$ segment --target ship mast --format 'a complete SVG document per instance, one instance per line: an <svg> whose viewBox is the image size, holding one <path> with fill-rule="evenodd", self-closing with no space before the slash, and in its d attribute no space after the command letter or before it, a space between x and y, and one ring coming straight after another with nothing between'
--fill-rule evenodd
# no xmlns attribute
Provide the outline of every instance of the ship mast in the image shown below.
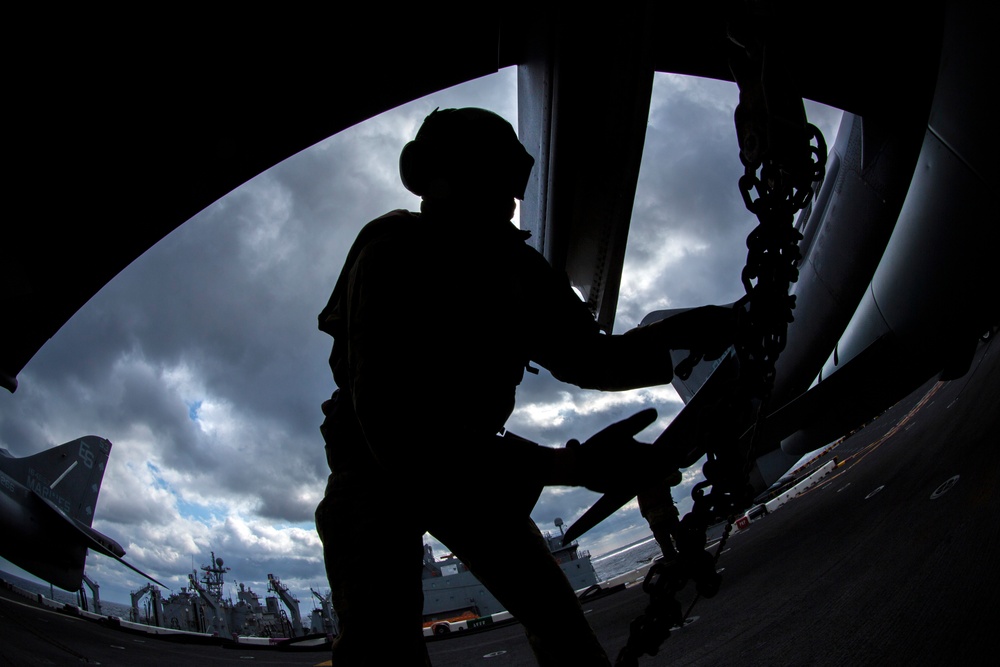
<svg viewBox="0 0 1000 667"><path fill-rule="evenodd" d="M224 574L230 571L231 567L224 567L224 562L222 558L216 558L213 550L210 563L200 567L204 574L201 580L205 587L206 592L217 600L221 602L224 592Z"/></svg>

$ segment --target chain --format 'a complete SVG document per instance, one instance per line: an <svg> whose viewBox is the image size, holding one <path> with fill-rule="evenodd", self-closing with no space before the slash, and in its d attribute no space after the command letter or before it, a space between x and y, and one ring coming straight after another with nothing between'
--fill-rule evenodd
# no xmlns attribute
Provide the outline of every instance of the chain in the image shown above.
<svg viewBox="0 0 1000 667"><path fill-rule="evenodd" d="M740 277L746 293L736 304L738 319L735 348L741 368L732 396L714 409L720 416L702 421L714 429L703 472L706 479L692 489L693 508L670 532L676 547L660 543L665 556L652 566L642 586L651 598L644 614L631 623L629 641L616 658L616 667L635 667L641 654L655 655L673 627L683 625L699 597L714 597L722 583L715 567L732 530L735 516L749 507L754 493L747 480L759 443L759 423L773 387L777 357L783 351L795 301L788 291L798 277L800 233L794 229L794 216L808 205L825 172L827 150L821 131L807 122L803 104L780 68L783 57L770 51L766 35L773 25L766 16L743 14L730 23L731 67L741 93L734 117L744 172L738 183L746 207L759 221L747 238L747 261ZM720 516L728 520L714 557L707 553L707 529ZM675 596L692 580L698 594L684 615ZM755 426L750 443L740 446L740 436L749 424Z"/></svg>

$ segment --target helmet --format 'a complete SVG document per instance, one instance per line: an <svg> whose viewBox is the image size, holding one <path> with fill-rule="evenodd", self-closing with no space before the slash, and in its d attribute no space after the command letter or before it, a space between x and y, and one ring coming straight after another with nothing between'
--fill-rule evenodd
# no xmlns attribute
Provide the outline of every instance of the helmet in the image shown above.
<svg viewBox="0 0 1000 667"><path fill-rule="evenodd" d="M399 164L401 180L408 190L421 197L446 197L455 192L472 194L491 193L523 199L529 175L534 162L518 139L510 123L495 113L483 109L471 108L435 110L425 119L414 140L405 145L401 153Z"/></svg>

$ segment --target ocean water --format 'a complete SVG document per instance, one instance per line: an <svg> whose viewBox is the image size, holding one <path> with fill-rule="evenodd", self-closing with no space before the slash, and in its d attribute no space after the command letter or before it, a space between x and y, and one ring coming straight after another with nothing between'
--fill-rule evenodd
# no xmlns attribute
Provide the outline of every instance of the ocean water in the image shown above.
<svg viewBox="0 0 1000 667"><path fill-rule="evenodd" d="M661 551L655 539L650 537L633 543L619 549L597 557L593 557L591 561L596 573L598 581L603 582L638 569L649 563L653 559L661 555Z"/></svg>

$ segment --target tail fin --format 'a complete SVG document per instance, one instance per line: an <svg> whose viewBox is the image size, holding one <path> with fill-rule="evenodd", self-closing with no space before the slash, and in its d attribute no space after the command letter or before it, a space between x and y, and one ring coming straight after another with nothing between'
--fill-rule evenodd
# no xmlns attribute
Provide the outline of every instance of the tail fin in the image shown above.
<svg viewBox="0 0 1000 667"><path fill-rule="evenodd" d="M7 461L6 466L9 474L70 517L91 527L101 485L112 445L110 441L97 436L88 435L31 456Z"/></svg>

